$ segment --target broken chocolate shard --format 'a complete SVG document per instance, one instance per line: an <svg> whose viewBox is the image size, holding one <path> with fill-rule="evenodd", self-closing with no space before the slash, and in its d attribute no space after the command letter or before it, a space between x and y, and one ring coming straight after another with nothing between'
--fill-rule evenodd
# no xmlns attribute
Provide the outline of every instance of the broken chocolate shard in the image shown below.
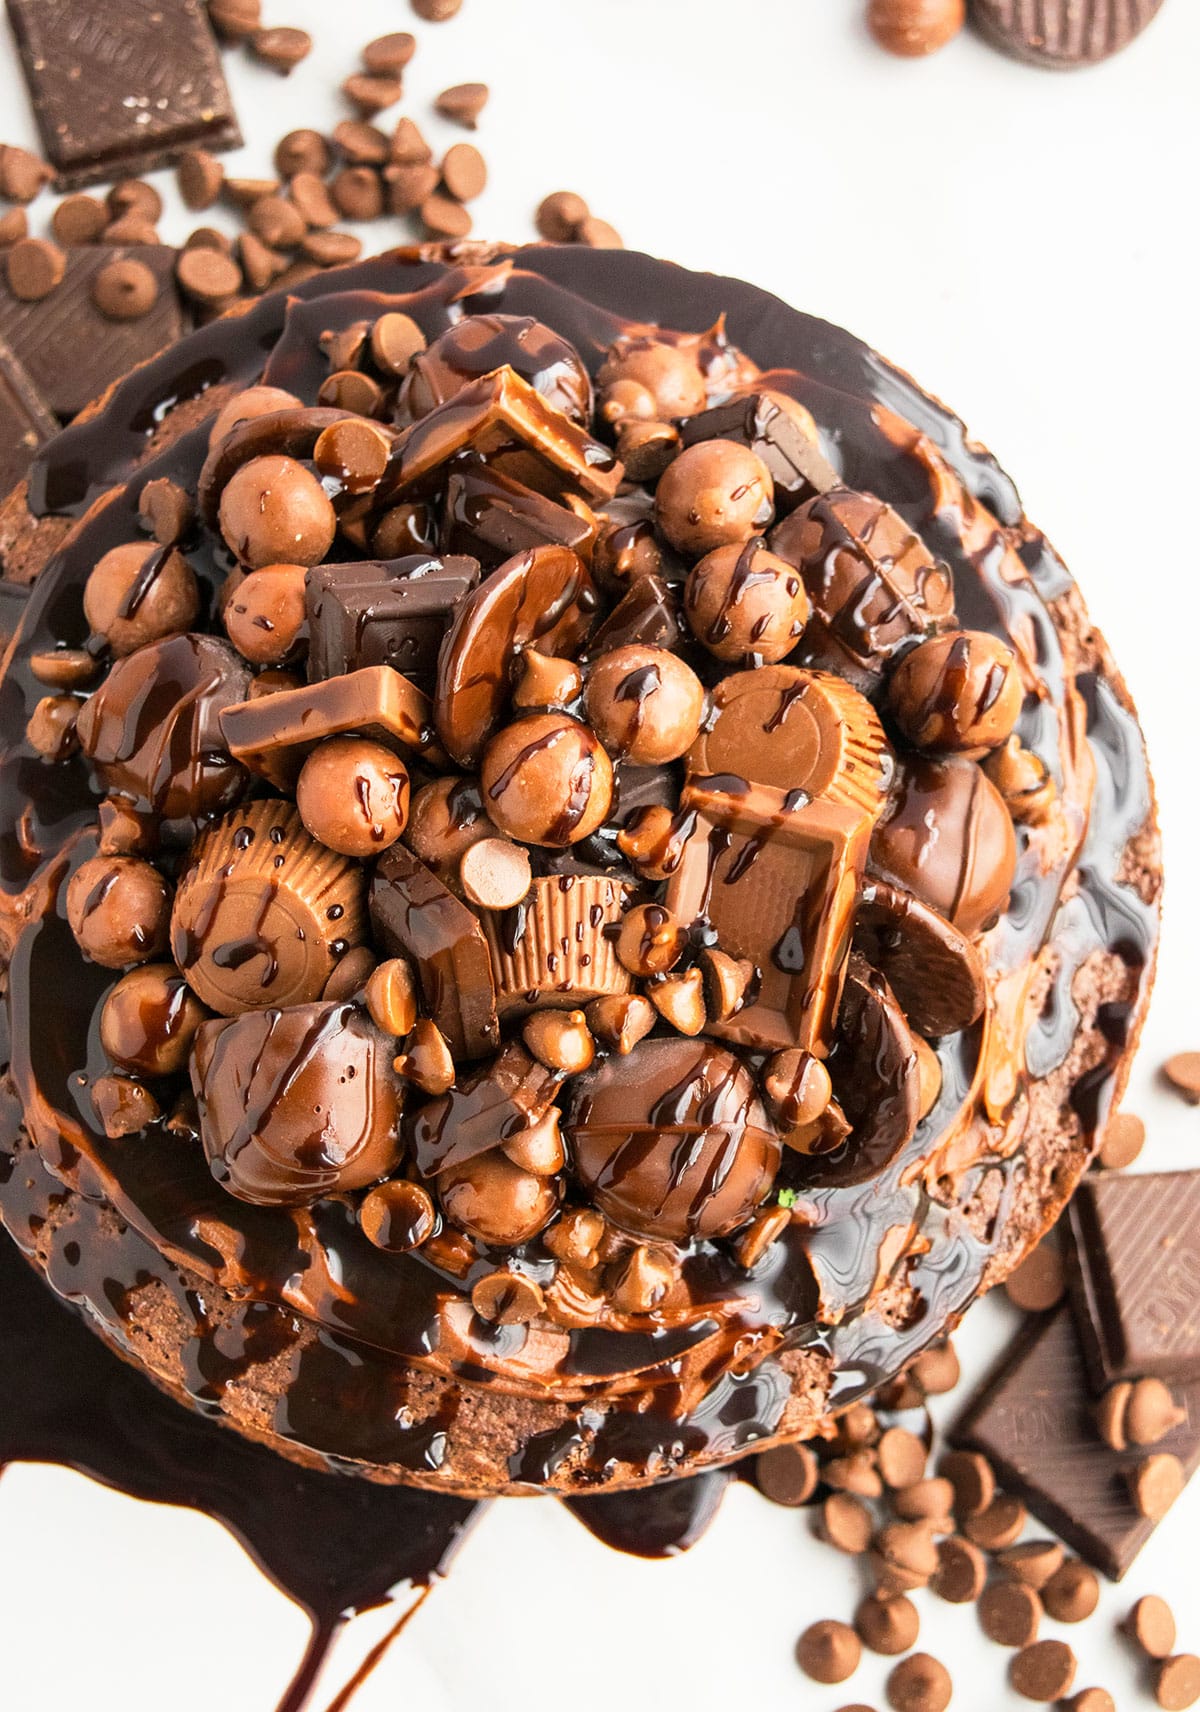
<svg viewBox="0 0 1200 1712"><path fill-rule="evenodd" d="M309 634L308 674L310 681L336 678L364 667L386 665L401 673L429 695L435 687L438 651L457 603L479 584L479 565L473 558L416 554L392 560L320 565L309 572L306 581Z"/></svg>
<svg viewBox="0 0 1200 1712"><path fill-rule="evenodd" d="M175 0L167 7L158 0L6 0L46 157L56 169L56 186L64 190L103 180L136 176L176 160L188 148L222 149L239 146L241 139L214 36L202 0Z"/></svg>
<svg viewBox="0 0 1200 1712"><path fill-rule="evenodd" d="M534 1127L549 1111L564 1080L563 1074L542 1065L517 1041L509 1041L496 1057L447 1093L423 1105L405 1125L411 1157L422 1175L429 1178L489 1151L526 1129Z"/></svg>
<svg viewBox="0 0 1200 1712"><path fill-rule="evenodd" d="M678 598L673 588L656 574L638 577L590 638L583 659L593 661L606 652L629 645L653 646L675 651L686 633Z"/></svg>
<svg viewBox="0 0 1200 1712"><path fill-rule="evenodd" d="M489 946L477 919L406 846L395 844L380 858L370 889L369 908L376 935L388 956L408 956L416 965L425 1005L455 1057L476 1058L499 1047L499 1031Z"/></svg>
<svg viewBox="0 0 1200 1712"><path fill-rule="evenodd" d="M730 440L750 448L763 460L773 479L777 513L787 512L804 501L839 485L841 479L818 445L785 410L779 401L764 393L755 393L730 400L682 421L678 427L683 448L705 440Z"/></svg>
<svg viewBox="0 0 1200 1712"><path fill-rule="evenodd" d="M58 423L18 358L4 342L0 339L0 496L6 495L25 475L36 453L58 430Z"/></svg>
<svg viewBox="0 0 1200 1712"><path fill-rule="evenodd" d="M884 973L912 1028L927 1038L937 1038L967 1028L982 1012L986 998L983 958L972 940L906 889L870 876L863 885L854 924L854 944L874 967Z"/></svg>
<svg viewBox="0 0 1200 1712"><path fill-rule="evenodd" d="M1128 1478L1146 1458L1138 1446L1119 1453L1106 1445L1097 1432L1083 1353L1066 1305L1039 1324L1023 1327L999 1370L988 1379L950 1436L955 1445L984 1454L1008 1495L1019 1499L1081 1557L1114 1580L1122 1578L1153 1531L1154 1523L1140 1515L1129 1496ZM1189 1478L1200 1463L1200 1378L1176 1390L1185 1418L1155 1448L1176 1456Z"/></svg>
<svg viewBox="0 0 1200 1712"><path fill-rule="evenodd" d="M1170 1381L1200 1379L1200 1171L1085 1177L1069 1208L1071 1296L1094 1388L1098 1392L1117 1380L1155 1377Z"/></svg>
<svg viewBox="0 0 1200 1712"><path fill-rule="evenodd" d="M471 555L487 568L493 568L520 551L545 543L564 545L587 558L596 534L596 520L585 505L578 511L557 502L482 463L453 472L447 482L440 544L446 553Z"/></svg>
<svg viewBox="0 0 1200 1712"><path fill-rule="evenodd" d="M46 406L59 418L71 418L129 372L179 340L186 330L184 313L174 282L175 251L165 246L142 245L126 247L94 245L68 249L65 275L57 286L35 303L17 299L0 270L0 338L10 346ZM147 313L135 319L114 321L104 316L93 301L92 289L97 274L112 262L134 259L148 268L155 278L158 296Z"/></svg>

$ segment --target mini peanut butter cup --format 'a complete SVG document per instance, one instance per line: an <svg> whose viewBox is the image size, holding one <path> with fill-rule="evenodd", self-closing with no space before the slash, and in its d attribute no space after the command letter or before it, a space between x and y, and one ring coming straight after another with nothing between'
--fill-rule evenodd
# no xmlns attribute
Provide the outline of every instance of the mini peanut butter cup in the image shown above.
<svg viewBox="0 0 1200 1712"><path fill-rule="evenodd" d="M309 838L291 804L259 801L223 818L196 842L193 861L179 885L171 925L171 952L193 989L209 1008L227 1017L257 1009L305 1004L317 999L342 955L365 939L364 879L358 865Z"/></svg>
<svg viewBox="0 0 1200 1712"><path fill-rule="evenodd" d="M602 876L563 874L536 879L524 901L509 911L483 913L482 924L491 954L500 1016L519 1015L538 1006L581 1007L598 998L629 993L633 979L616 957L613 941L604 930L619 921L631 891L625 883Z"/></svg>

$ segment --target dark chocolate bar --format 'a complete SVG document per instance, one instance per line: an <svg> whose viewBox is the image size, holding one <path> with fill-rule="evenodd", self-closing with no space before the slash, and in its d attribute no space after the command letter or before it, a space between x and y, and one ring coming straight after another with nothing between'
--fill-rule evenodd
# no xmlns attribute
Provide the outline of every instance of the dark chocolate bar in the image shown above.
<svg viewBox="0 0 1200 1712"><path fill-rule="evenodd" d="M9 346L0 339L0 499L4 496L24 477L35 454L57 431L58 424L21 363Z"/></svg>
<svg viewBox="0 0 1200 1712"><path fill-rule="evenodd" d="M463 556L437 557L418 554L392 560L322 565L309 572L306 582L310 643L307 669L310 681L334 678L366 666L389 665L429 694L435 685L438 651L456 603L479 584L479 562Z"/></svg>

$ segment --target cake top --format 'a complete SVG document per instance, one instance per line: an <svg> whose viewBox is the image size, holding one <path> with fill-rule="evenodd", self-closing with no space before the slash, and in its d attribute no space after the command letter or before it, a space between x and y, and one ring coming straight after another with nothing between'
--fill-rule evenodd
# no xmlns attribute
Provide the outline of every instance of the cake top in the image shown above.
<svg viewBox="0 0 1200 1712"><path fill-rule="evenodd" d="M56 847L60 909L97 1001L93 1049L67 1097L98 1158L157 1237L250 1289L434 1369L582 1396L630 1381L711 1387L757 1350L826 1337L929 1253L929 1209L985 1161L1021 1096L1027 972L1040 946L1013 881L1053 896L1074 859L1091 789L1016 540L969 493L935 444L883 405L872 407L871 449L922 470L939 514L958 518L942 549L872 488L814 412L830 389L795 370L759 368L719 321L698 332L617 316L498 261L467 257L386 293L370 270L289 307L261 369L222 383L218 411L132 478L112 458L132 424L122 392L34 482L35 502L93 503L47 577L73 586L25 629L37 698L26 741L81 800L76 824L46 808L8 882L24 898ZM189 370L201 369L216 327L190 341Z"/></svg>

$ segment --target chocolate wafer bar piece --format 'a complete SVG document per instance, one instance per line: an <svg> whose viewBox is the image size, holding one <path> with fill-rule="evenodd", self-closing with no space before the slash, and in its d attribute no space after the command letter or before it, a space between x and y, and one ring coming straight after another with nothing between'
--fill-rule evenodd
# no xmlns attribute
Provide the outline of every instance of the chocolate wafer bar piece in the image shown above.
<svg viewBox="0 0 1200 1712"><path fill-rule="evenodd" d="M1116 1380L1153 1376L1169 1380L1200 1378L1200 1171L1125 1176L1109 1175L1085 1178L1069 1208L1071 1293L1083 1346L1095 1390L1100 1391Z"/></svg>
<svg viewBox="0 0 1200 1712"><path fill-rule="evenodd" d="M476 560L462 556L438 557L416 554L393 560L321 565L308 572L306 587L310 640L307 671L311 681L334 678L367 666L386 665L401 673L428 694L435 686L438 651L456 603L479 584L480 568Z"/></svg>
<svg viewBox="0 0 1200 1712"><path fill-rule="evenodd" d="M1069 1308L1064 1305L1041 1323L1024 1326L1000 1369L986 1382L950 1435L954 1445L984 1454L1007 1493L1020 1500L1078 1554L1115 1581L1125 1574L1156 1525L1133 1506L1128 1479L1145 1460L1146 1452L1135 1447L1115 1452L1098 1436L1085 1364ZM1186 1417L1153 1448L1177 1457L1189 1478L1200 1463L1200 1380L1194 1380L1174 1393Z"/></svg>
<svg viewBox="0 0 1200 1712"><path fill-rule="evenodd" d="M756 393L737 398L691 417L678 425L683 447L713 439L730 440L751 448L763 461L772 475L777 509L784 513L805 500L840 485L840 478L819 447L770 395Z"/></svg>
<svg viewBox="0 0 1200 1712"><path fill-rule="evenodd" d="M203 0L6 0L46 157L56 169L56 186L64 190L102 180L134 176L176 160L187 148L223 149L240 145L241 137Z"/></svg>
<svg viewBox="0 0 1200 1712"><path fill-rule="evenodd" d="M29 303L15 297L0 269L0 336L11 348L48 408L60 418L69 418L106 391L110 385L181 338L188 327L173 278L177 252L165 246L118 247L95 245L68 249L65 276L45 297ZM156 300L147 313L135 319L114 321L104 316L93 301L92 288L97 273L116 260L137 260L151 271L159 288Z"/></svg>
<svg viewBox="0 0 1200 1712"><path fill-rule="evenodd" d="M58 430L58 424L22 365L7 344L0 340L0 497L6 495L24 476L35 454Z"/></svg>
<svg viewBox="0 0 1200 1712"><path fill-rule="evenodd" d="M314 684L227 706L221 716L222 729L231 754L249 769L267 778L281 790L290 791L308 754L327 737L355 733L403 753L414 751L440 766L445 759L434 734L429 700L417 687L387 665L377 665Z"/></svg>

